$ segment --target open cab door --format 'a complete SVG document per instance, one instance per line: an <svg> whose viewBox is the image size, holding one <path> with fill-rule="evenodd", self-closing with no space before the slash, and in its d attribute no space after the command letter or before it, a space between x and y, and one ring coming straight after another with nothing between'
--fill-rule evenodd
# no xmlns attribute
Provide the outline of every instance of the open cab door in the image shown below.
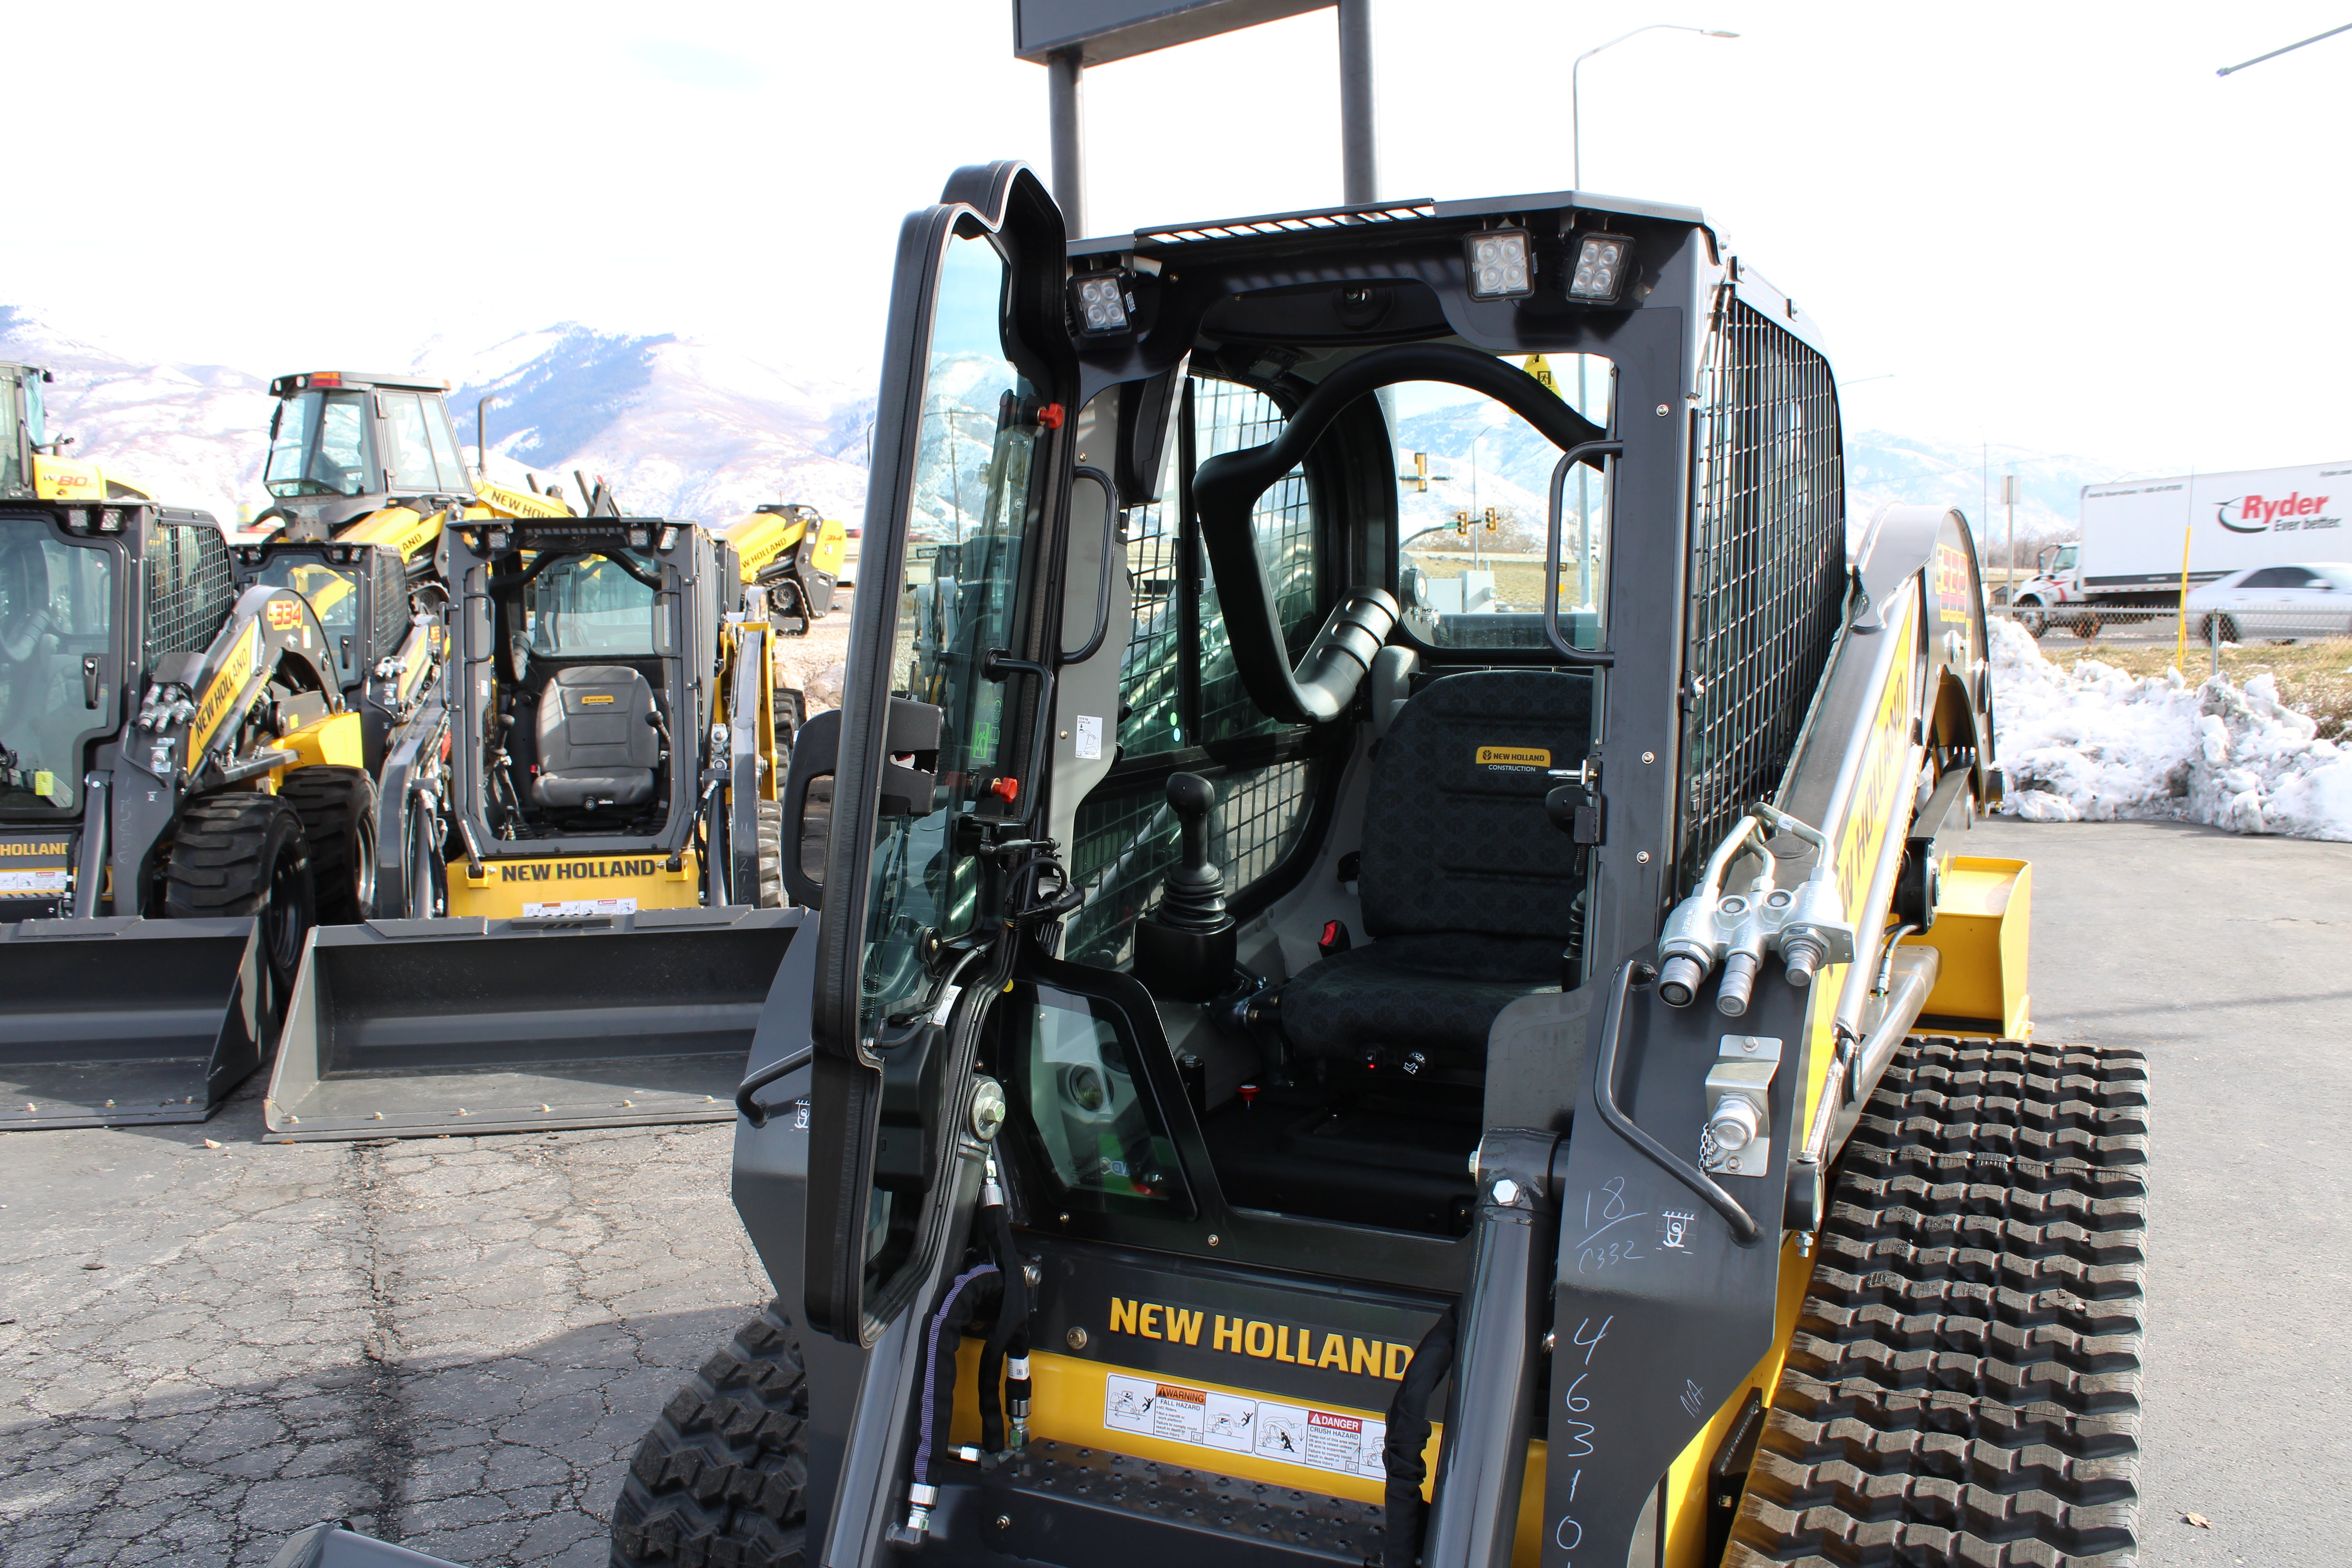
<svg viewBox="0 0 2352 1568"><path fill-rule="evenodd" d="M1075 367L1060 317L1063 237L1059 215L1034 174L1013 163L960 173L938 205L909 216L901 233L853 637L839 728L812 1018L814 1061L806 1237L806 1310L812 1328L848 1343L870 1347L902 1317L948 1249L949 1218L976 1185L975 1141L995 1130L971 1071L981 1023L1010 975L1024 919L1043 885L1056 885L1030 822L1051 700L1048 540L1066 489Z"/></svg>

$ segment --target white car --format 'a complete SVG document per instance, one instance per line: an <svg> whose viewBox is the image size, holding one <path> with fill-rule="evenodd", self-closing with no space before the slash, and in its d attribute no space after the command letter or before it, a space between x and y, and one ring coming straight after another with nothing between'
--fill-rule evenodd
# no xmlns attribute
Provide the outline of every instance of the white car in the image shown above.
<svg viewBox="0 0 2352 1568"><path fill-rule="evenodd" d="M2210 639L2217 625L2221 640L2232 642L2271 638L2352 637L2352 563L2316 563L2246 568L2189 591L2184 604L2197 636Z"/></svg>

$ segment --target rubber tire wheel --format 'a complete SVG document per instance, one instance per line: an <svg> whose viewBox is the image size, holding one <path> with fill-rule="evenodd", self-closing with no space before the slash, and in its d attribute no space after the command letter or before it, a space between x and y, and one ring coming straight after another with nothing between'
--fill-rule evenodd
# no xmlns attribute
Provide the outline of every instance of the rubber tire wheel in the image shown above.
<svg viewBox="0 0 2352 1568"><path fill-rule="evenodd" d="M308 932L316 923L316 900L302 819L292 805L277 795L240 792L200 798L183 809L165 868L164 913L171 919L259 918L268 995L264 1011L270 1039L291 992Z"/></svg>
<svg viewBox="0 0 2352 1568"><path fill-rule="evenodd" d="M278 798L291 804L302 819L315 889L319 923L331 925L355 924L374 915L377 863L376 791L373 780L361 768L320 765L289 770L278 790Z"/></svg>
<svg viewBox="0 0 2352 1568"><path fill-rule="evenodd" d="M2240 641L2239 627L2233 617L2225 615L2216 617L2210 616L2203 635L2210 644L2212 639L2212 622L2218 618L2220 629L2220 641L2226 643L2236 643Z"/></svg>
<svg viewBox="0 0 2352 1568"><path fill-rule="evenodd" d="M1785 1563L2041 1565L2135 1563L2146 1253L2147 1072L2139 1053L2095 1047L1915 1037L1897 1051L1848 1143L1809 1289L1741 1502L1725 1568Z"/></svg>
<svg viewBox="0 0 2352 1568"><path fill-rule="evenodd" d="M778 687L773 691L774 731L777 754L780 760L788 757L795 736L806 719L805 698L799 689Z"/></svg>
<svg viewBox="0 0 2352 1568"><path fill-rule="evenodd" d="M2048 629L2050 618L2041 600L2035 597L2030 597L2019 602L2015 619L2029 636L2038 640Z"/></svg>
<svg viewBox="0 0 2352 1568"><path fill-rule="evenodd" d="M613 1511L611 1563L616 1568L674 1564L678 1568L797 1568L804 1562L807 1390L796 1335L780 1302L772 1304L735 1334L672 1399L637 1449Z"/></svg>
<svg viewBox="0 0 2352 1568"><path fill-rule="evenodd" d="M761 800L755 803L757 846L757 908L782 908L785 902L782 883L782 809L781 802Z"/></svg>
<svg viewBox="0 0 2352 1568"><path fill-rule="evenodd" d="M2102 618L2096 612L2086 612L2071 619L2068 628L2075 637L2086 642L2095 639L2102 627Z"/></svg>

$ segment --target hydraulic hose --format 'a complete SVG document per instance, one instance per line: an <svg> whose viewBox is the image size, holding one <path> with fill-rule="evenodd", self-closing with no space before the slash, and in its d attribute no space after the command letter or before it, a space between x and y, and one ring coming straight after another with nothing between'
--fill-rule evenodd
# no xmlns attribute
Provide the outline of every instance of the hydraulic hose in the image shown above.
<svg viewBox="0 0 2352 1568"><path fill-rule="evenodd" d="M1386 1480L1382 1561L1409 1568L1421 1558L1429 1509L1421 1489L1428 1473L1423 1456L1431 1434L1430 1407L1436 1387L1452 1369L1458 1331L1455 1309L1450 1305L1422 1339L1389 1407L1382 1457Z"/></svg>

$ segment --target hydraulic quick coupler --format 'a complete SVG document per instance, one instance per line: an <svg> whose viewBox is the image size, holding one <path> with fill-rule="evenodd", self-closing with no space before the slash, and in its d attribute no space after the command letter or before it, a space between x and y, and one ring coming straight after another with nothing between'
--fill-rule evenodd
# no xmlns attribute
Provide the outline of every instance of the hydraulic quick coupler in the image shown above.
<svg viewBox="0 0 2352 1568"><path fill-rule="evenodd" d="M1661 936L1659 994L1670 1006L1688 1006L1718 963L1724 970L1716 1005L1727 1016L1745 1014L1766 954L1779 952L1790 984L1805 987L1822 967L1853 961L1856 936L1845 915L1833 876L1827 839L1819 831L1762 802L1751 807L1710 858L1699 886L1670 913ZM1776 860L1764 845L1767 828L1790 834L1816 847L1815 863L1810 876L1792 889L1776 885ZM1744 847L1759 860L1759 869L1745 892L1725 892L1724 880L1730 865Z"/></svg>

